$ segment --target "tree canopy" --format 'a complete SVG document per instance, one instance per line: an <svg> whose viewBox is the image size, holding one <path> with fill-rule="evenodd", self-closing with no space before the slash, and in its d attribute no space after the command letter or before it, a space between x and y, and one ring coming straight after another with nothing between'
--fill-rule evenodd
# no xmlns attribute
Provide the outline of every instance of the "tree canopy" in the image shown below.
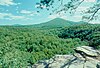
<svg viewBox="0 0 100 68"><path fill-rule="evenodd" d="M54 29L48 28L36 28L28 26L0 26L0 68L27 68L28 66L32 66L32 65L40 60L44 60L48 59L57 54L63 55L64 54L73 54L74 52L74 50L73 49L79 46L85 46L83 45L91 46L97 49L100 49L100 25L98 24L83 24L79 25L71 26L60 28L52 28Z"/></svg>

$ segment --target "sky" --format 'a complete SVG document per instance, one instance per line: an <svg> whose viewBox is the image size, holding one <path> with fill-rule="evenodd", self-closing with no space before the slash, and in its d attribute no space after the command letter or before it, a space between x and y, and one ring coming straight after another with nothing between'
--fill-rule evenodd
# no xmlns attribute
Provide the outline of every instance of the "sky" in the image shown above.
<svg viewBox="0 0 100 68"><path fill-rule="evenodd" d="M51 11L47 11L45 8L45 5L44 8L45 9L41 10L36 8L37 5L35 4L40 1L38 0L0 0L0 25L12 25L16 24L27 25L37 24L45 22L53 19L58 17L61 18L72 21L81 21L82 16L80 15L82 15L80 11L86 10L86 8L90 7L92 5L97 1L93 0L85 0L85 2L81 4L79 8L78 7L74 15L73 16L68 13L64 14L63 12L61 16L57 14L55 14L49 15ZM91 22L89 23L99 23L100 25L99 21L93 21ZM57 2L56 1L55 6L60 4ZM64 0L64 2L66 2L69 0ZM36 12L38 11L41 13Z"/></svg>

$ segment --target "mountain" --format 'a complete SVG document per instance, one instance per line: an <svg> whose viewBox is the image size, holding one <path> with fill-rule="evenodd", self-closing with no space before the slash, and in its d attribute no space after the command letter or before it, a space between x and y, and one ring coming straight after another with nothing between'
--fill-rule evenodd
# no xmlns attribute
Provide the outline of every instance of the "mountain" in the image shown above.
<svg viewBox="0 0 100 68"><path fill-rule="evenodd" d="M49 28L62 27L70 26L77 25L85 23L86 22L79 21L81 22L76 22L65 20L61 18L56 18L47 22L34 25L34 27L40 27L45 28Z"/></svg>
<svg viewBox="0 0 100 68"><path fill-rule="evenodd" d="M20 24L14 24L11 26L23 26Z"/></svg>

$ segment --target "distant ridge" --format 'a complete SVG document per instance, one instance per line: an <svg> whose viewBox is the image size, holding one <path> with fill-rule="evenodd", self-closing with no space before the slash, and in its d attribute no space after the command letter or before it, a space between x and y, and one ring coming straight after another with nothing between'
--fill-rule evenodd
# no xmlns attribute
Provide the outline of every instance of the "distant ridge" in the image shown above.
<svg viewBox="0 0 100 68"><path fill-rule="evenodd" d="M36 24L33 26L36 27L49 28L62 27L71 26L75 25L84 24L86 22L79 21L81 22L76 22L65 20L61 18L56 18L54 19L44 23Z"/></svg>
<svg viewBox="0 0 100 68"><path fill-rule="evenodd" d="M23 26L20 24L14 24L11 26Z"/></svg>

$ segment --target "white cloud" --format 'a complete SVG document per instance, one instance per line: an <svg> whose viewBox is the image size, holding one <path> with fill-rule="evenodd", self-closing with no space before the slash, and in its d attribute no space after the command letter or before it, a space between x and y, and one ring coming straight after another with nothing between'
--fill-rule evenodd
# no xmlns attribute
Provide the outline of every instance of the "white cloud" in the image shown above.
<svg viewBox="0 0 100 68"><path fill-rule="evenodd" d="M55 18L59 17L60 18L64 18L65 16L65 14L63 10L62 12L61 12L57 14L53 14L48 16L48 18L54 19Z"/></svg>
<svg viewBox="0 0 100 68"><path fill-rule="evenodd" d="M19 13L26 14L30 14L31 12L32 11L23 10Z"/></svg>
<svg viewBox="0 0 100 68"><path fill-rule="evenodd" d="M82 20L82 16L78 15L74 15L76 16L65 16L59 17L67 20L69 20L77 22Z"/></svg>
<svg viewBox="0 0 100 68"><path fill-rule="evenodd" d="M83 6L79 6L76 11L79 12L83 11L88 9L90 7Z"/></svg>
<svg viewBox="0 0 100 68"><path fill-rule="evenodd" d="M50 15L47 17L53 19L59 17L61 17L57 14L52 14L54 15Z"/></svg>
<svg viewBox="0 0 100 68"><path fill-rule="evenodd" d="M39 15L41 15L35 11L31 11L25 10L21 10L20 13L25 14L30 16Z"/></svg>
<svg viewBox="0 0 100 68"><path fill-rule="evenodd" d="M86 0L83 2L96 2L96 0Z"/></svg>
<svg viewBox="0 0 100 68"><path fill-rule="evenodd" d="M0 0L0 5L10 6L11 5L16 5L20 3L14 3L14 1L12 0Z"/></svg>
<svg viewBox="0 0 100 68"><path fill-rule="evenodd" d="M79 15L76 15L72 17L80 19L83 17Z"/></svg>
<svg viewBox="0 0 100 68"><path fill-rule="evenodd" d="M52 19L56 18L60 18L68 20L68 17L64 15L54 14L53 15L49 15L48 18Z"/></svg>
<svg viewBox="0 0 100 68"><path fill-rule="evenodd" d="M23 20L29 19L24 16L17 16L10 13L0 13L0 19L4 19L11 20L18 20L25 19Z"/></svg>
<svg viewBox="0 0 100 68"><path fill-rule="evenodd" d="M53 14L54 15L50 15L47 17L51 19L58 18L58 17L66 20L69 20L77 22L82 20L82 16L80 15L68 16L70 15L65 15Z"/></svg>

